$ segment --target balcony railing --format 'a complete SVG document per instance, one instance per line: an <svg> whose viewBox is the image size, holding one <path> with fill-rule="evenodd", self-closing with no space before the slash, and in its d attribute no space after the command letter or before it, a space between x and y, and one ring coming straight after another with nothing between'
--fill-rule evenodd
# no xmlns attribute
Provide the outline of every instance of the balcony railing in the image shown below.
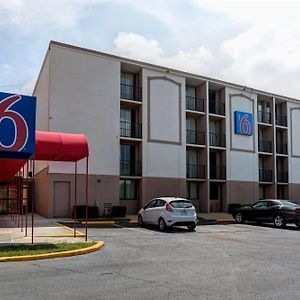
<svg viewBox="0 0 300 300"><path fill-rule="evenodd" d="M283 115L279 114L276 114L276 125L283 126L285 126L286 128L287 124L287 117Z"/></svg>
<svg viewBox="0 0 300 300"><path fill-rule="evenodd" d="M224 117L225 113L225 103L224 103L220 101L216 101L210 100L209 103L209 113L215 114L218 115L223 115Z"/></svg>
<svg viewBox="0 0 300 300"><path fill-rule="evenodd" d="M286 183L288 182L288 172L283 172L277 171L277 182Z"/></svg>
<svg viewBox="0 0 300 300"><path fill-rule="evenodd" d="M201 165L187 164L187 178L205 179L206 177L205 170L205 166L203 165Z"/></svg>
<svg viewBox="0 0 300 300"><path fill-rule="evenodd" d="M276 146L276 153L279 154L285 154L286 156L287 152L287 143L277 143Z"/></svg>
<svg viewBox="0 0 300 300"><path fill-rule="evenodd" d="M273 178L273 174L272 170L269 170L259 169L259 181L264 182L272 182Z"/></svg>
<svg viewBox="0 0 300 300"><path fill-rule="evenodd" d="M272 141L259 140L258 145L258 151L262 152L271 153L273 152L272 145Z"/></svg>
<svg viewBox="0 0 300 300"><path fill-rule="evenodd" d="M120 135L121 137L138 138L142 138L142 125L141 123L137 123L131 122L121 121L120 124Z"/></svg>
<svg viewBox="0 0 300 300"><path fill-rule="evenodd" d="M191 130L186 130L186 143L188 144L205 145L205 132L201 131Z"/></svg>
<svg viewBox="0 0 300 300"><path fill-rule="evenodd" d="M121 98L124 99L130 100L137 101L141 102L142 100L142 89L143 88L130 85L125 84L121 84L121 91L120 89L121 94Z"/></svg>
<svg viewBox="0 0 300 300"><path fill-rule="evenodd" d="M205 108L204 103L205 103L204 99L199 98L191 96L186 96L186 109L189 110L200 112L205 112Z"/></svg>
<svg viewBox="0 0 300 300"><path fill-rule="evenodd" d="M212 132L210 132L209 135L209 144L210 146L221 147L225 147L226 145L226 143L225 134L220 134Z"/></svg>
<svg viewBox="0 0 300 300"><path fill-rule="evenodd" d="M123 176L141 176L142 174L142 165L141 161L125 160L120 160L120 175Z"/></svg>
<svg viewBox="0 0 300 300"><path fill-rule="evenodd" d="M259 111L258 110L257 115L258 122L264 123L271 124L272 120L271 117L271 113L262 111Z"/></svg>
<svg viewBox="0 0 300 300"><path fill-rule="evenodd" d="M226 168L221 166L210 166L210 179L223 180L227 179L226 178Z"/></svg>

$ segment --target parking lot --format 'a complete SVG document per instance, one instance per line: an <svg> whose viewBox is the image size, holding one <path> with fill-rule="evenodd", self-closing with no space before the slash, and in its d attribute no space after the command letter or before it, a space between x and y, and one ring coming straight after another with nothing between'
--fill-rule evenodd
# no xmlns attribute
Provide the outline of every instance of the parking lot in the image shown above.
<svg viewBox="0 0 300 300"><path fill-rule="evenodd" d="M1 264L0 281L1 299L42 299L184 299L299 299L300 289L299 279L300 275L300 230L294 226L289 226L285 229L277 229L272 226L263 226L228 224L230 225L218 225L198 226L194 232L189 232L185 229L175 228L165 233L161 233L155 228L149 228L109 226L105 228L93 228L89 230L91 239L106 241L103 250L82 256L50 260Z"/></svg>

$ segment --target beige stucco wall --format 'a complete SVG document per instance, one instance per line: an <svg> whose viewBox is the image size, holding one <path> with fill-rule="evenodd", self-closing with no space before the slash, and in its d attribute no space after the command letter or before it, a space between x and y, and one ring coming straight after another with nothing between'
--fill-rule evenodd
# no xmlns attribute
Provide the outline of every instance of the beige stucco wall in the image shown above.
<svg viewBox="0 0 300 300"><path fill-rule="evenodd" d="M52 46L50 50L50 59L51 63L50 74L51 89L49 114L50 118L49 130L71 133L82 133L86 135L88 139L90 151L90 156L89 173L115 176L119 174L119 146L120 116L120 62L106 58L56 46ZM49 173L73 173L73 165L68 166L63 163L49 163ZM78 173L85 173L85 162L83 161L78 163Z"/></svg>
<svg viewBox="0 0 300 300"><path fill-rule="evenodd" d="M46 168L41 171L35 175L35 200L36 198L35 205L35 211L39 214L43 216L48 217L49 215L49 202L52 202L49 198L49 179L48 175L47 168Z"/></svg>

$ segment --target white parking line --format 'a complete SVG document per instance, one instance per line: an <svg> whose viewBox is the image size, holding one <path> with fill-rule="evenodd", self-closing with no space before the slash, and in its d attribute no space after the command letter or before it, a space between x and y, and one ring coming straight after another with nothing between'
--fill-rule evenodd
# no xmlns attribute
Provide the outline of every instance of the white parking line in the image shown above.
<svg viewBox="0 0 300 300"><path fill-rule="evenodd" d="M116 224L114 224L114 226L130 230L138 232L150 234L154 235L159 234L157 235L165 234L160 232L148 230L146 229L134 228L126 227Z"/></svg>

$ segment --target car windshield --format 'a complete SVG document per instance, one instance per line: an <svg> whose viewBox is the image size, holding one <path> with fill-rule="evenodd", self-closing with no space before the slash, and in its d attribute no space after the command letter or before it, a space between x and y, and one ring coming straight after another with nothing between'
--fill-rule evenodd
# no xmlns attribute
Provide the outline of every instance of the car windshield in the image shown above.
<svg viewBox="0 0 300 300"><path fill-rule="evenodd" d="M186 200L178 200L174 201L171 201L170 204L172 206L175 208L190 208L192 207L192 203L190 201Z"/></svg>
<svg viewBox="0 0 300 300"><path fill-rule="evenodd" d="M298 203L287 200L280 200L282 204L288 206L292 207L299 206L299 204Z"/></svg>

